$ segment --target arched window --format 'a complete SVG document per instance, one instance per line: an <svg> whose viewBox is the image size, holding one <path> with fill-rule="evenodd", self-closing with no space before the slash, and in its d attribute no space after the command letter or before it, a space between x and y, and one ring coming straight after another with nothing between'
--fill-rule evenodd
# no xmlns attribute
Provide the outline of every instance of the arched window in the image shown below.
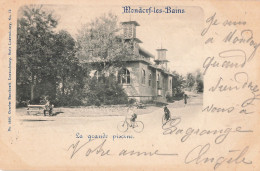
<svg viewBox="0 0 260 171"><path fill-rule="evenodd" d="M98 81L99 82L103 82L104 81L103 78L103 73L102 75L101 71L95 71L94 76Z"/></svg>
<svg viewBox="0 0 260 171"><path fill-rule="evenodd" d="M118 74L118 83L123 84L130 84L130 73L128 69L124 68L125 69L121 69Z"/></svg>
<svg viewBox="0 0 260 171"><path fill-rule="evenodd" d="M146 70L142 69L142 75L141 73L142 78L142 82L141 80L142 84L145 84L145 81L146 77L145 79L146 75L145 71Z"/></svg>
<svg viewBox="0 0 260 171"><path fill-rule="evenodd" d="M148 81L149 86L151 86L152 76L151 72L149 75L149 83Z"/></svg>

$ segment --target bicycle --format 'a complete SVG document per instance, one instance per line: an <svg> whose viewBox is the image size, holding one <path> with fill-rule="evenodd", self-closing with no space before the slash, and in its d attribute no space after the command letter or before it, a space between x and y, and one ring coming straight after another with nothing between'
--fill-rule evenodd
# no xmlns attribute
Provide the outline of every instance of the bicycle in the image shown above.
<svg viewBox="0 0 260 171"><path fill-rule="evenodd" d="M139 121L137 121L133 122L133 125L131 126L131 122L129 117L128 119L126 116L125 121L120 121L117 126L118 130L122 132L126 132L130 126L131 127L135 130L134 131L138 133L139 133L143 131L144 127L144 126L143 122Z"/></svg>

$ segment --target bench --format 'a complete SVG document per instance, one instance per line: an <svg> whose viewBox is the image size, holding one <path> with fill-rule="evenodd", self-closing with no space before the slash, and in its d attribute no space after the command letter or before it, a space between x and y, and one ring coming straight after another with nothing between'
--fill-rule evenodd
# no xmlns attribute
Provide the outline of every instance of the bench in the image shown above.
<svg viewBox="0 0 260 171"><path fill-rule="evenodd" d="M46 110L50 116L51 112L51 109L47 109L46 106L47 105L28 105L27 112L28 116L30 113L40 114L38 113L44 113L42 114L46 115Z"/></svg>

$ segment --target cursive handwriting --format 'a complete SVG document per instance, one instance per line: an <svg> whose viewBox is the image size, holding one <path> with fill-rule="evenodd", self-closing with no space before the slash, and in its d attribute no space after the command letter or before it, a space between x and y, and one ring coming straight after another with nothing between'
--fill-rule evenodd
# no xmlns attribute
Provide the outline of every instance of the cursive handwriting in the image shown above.
<svg viewBox="0 0 260 171"><path fill-rule="evenodd" d="M204 72L203 70L203 75L205 75L209 68L213 67L214 68L225 68L223 69L232 68L242 68L245 66L247 59L245 52L242 50L236 49L232 49L234 50L229 50L223 51L219 53L219 58L215 59L215 57L207 57L204 62L203 64ZM234 61L232 61L237 59L238 59L242 60L240 62ZM227 60L227 58L231 58L232 59ZM224 58L224 62L223 60Z"/></svg>
<svg viewBox="0 0 260 171"><path fill-rule="evenodd" d="M244 89L248 89L251 93L255 93L259 92L259 88L258 85L253 82L249 80L249 77L247 73L245 72L238 72L236 73L235 73L232 79L230 79L233 85L223 83L224 79L221 77L220 77L215 85L210 87L209 90L211 92L220 91L218 92L234 91L238 91Z"/></svg>
<svg viewBox="0 0 260 171"><path fill-rule="evenodd" d="M230 113L234 111L235 107L232 107L234 106L223 108L225 107L217 107L213 104L212 104L210 105L209 105L202 110L202 112L206 112L205 111L213 113L215 112L220 113L220 112L223 113L225 112Z"/></svg>
<svg viewBox="0 0 260 171"><path fill-rule="evenodd" d="M219 78L215 85L214 85L209 88L209 92L215 92L217 91L221 93L229 91L240 91L244 89L250 91L251 95L252 96L248 98L242 102L241 107L244 108L249 106L250 105L254 105L254 103L256 100L260 100L259 86L252 81L249 80L249 75L245 72L238 72L236 73L235 73L233 78L228 80L229 82L230 83L222 83L225 81L224 78L220 77ZM203 111L207 110L209 112L217 111L218 112L225 112L227 111L229 113L233 111L235 107L231 107L227 109L215 108L214 109L213 104L211 108L209 106L204 109ZM245 110L247 109L242 109L240 112L240 113L249 114L255 113L253 112L249 112Z"/></svg>
<svg viewBox="0 0 260 171"><path fill-rule="evenodd" d="M241 31L239 35L235 36L237 32L237 29L234 29L236 30L230 32L223 40L223 42L227 43L229 42L233 44L246 44L253 48L253 50L250 55L248 59L248 61L252 60L255 55L256 52L260 45L260 43L258 43L254 40L254 36L253 31L249 29L245 29Z"/></svg>
<svg viewBox="0 0 260 171"><path fill-rule="evenodd" d="M195 163L196 164L200 164L213 163L214 165L214 170L215 170L220 167L223 163L231 164L233 163L238 164L242 163L243 164L252 164L252 161L246 159L246 154L249 148L249 146L247 146L241 150L229 150L227 155L232 155L232 157L223 156L213 157L208 157L207 154L209 151L211 147L212 146L208 143L205 145L199 145L194 148L186 155L185 160L184 159L185 164Z"/></svg>
<svg viewBox="0 0 260 171"><path fill-rule="evenodd" d="M210 29L213 25L214 26L220 25L220 21L219 23L218 19L216 19L216 11L213 15L206 19L206 23L209 24L202 30L201 35L202 36L206 35L206 34ZM245 25L247 24L246 21L234 21L226 20L221 24L224 26L230 26Z"/></svg>
<svg viewBox="0 0 260 171"><path fill-rule="evenodd" d="M242 102L241 107L244 107L242 108L249 106L250 105L254 105L254 101L256 100L260 100L260 94L255 95L257 94L253 93L251 93L253 94L252 97L249 98Z"/></svg>
<svg viewBox="0 0 260 171"><path fill-rule="evenodd" d="M204 29L203 30L201 34L201 36L203 36L208 32L212 25L218 25L219 23L217 19L215 19L216 13L215 13L205 21L207 22L205 23L208 23L208 26Z"/></svg>
<svg viewBox="0 0 260 171"><path fill-rule="evenodd" d="M162 153L158 151L160 150L156 150L152 152L143 152L131 150L129 151L125 149L123 149L119 154L119 156L152 156L156 155L163 156L176 156L179 154L175 153Z"/></svg>
<svg viewBox="0 0 260 171"><path fill-rule="evenodd" d="M96 152L96 154L100 154L100 156L110 155L110 150L104 150L103 147L106 141L106 138L101 144L94 148L88 148L88 150L86 150L85 156L88 156L93 153ZM70 158L72 159L75 155L76 154L81 150L83 150L83 147L86 147L89 143L94 141L96 139L92 139L86 142L81 145L78 144L80 144L80 140L78 140L75 144L71 144L68 149L68 152L71 148L72 150L72 152Z"/></svg>
<svg viewBox="0 0 260 171"><path fill-rule="evenodd" d="M213 36L208 38L207 39L205 43L206 44L215 42L215 37L221 37L216 29L220 29L220 27L224 28L224 30L231 29L226 32L220 40L225 43L231 45L242 45L240 49L228 49L221 52L220 52L218 57L222 58L226 61L218 61L221 59L216 59L215 57L216 55L212 57L207 57L207 58L204 62L203 66L204 70L203 74L205 75L207 71L210 67L220 67L225 69L230 68L243 68L247 62L251 61L254 57L255 56L258 49L259 49L260 43L255 40L255 36L253 30L246 28L241 30L241 31L237 29L232 29L232 27L226 27L229 26L235 26L239 25L244 26L247 24L246 21L232 21L226 20L223 22L219 21L216 17L216 13L213 14L213 15L206 19L206 27L202 30L201 35L201 36L205 36L210 30L212 31L213 27L215 28L214 32L216 33L208 36ZM239 62L235 61L239 59ZM252 48L252 50L250 49L248 48Z"/></svg>
<svg viewBox="0 0 260 171"><path fill-rule="evenodd" d="M215 129L212 130L208 129L204 129L194 128L190 127L185 129L181 128L178 127L181 122L181 118L174 118L176 119L171 119L168 123L162 126L163 132L164 130L163 135L169 135L173 134L177 135L181 135L181 142L185 142L191 135L201 136L210 135L216 135L215 142L217 144L223 143L226 138L231 134L229 133L245 133L254 132L251 130L242 130L242 128L243 127L239 126L235 128Z"/></svg>
<svg viewBox="0 0 260 171"><path fill-rule="evenodd" d="M71 149L71 153L70 158L72 159L75 155L81 151L84 151L86 157L90 156L91 154L95 154L101 156L108 156L113 155L110 149L106 149L105 151L105 147L104 147L107 140L106 139L101 142L101 143L97 145L95 142L96 139L91 139L81 145L80 144L81 141L80 140L75 143L70 145L67 151L70 151ZM156 149L151 151L140 151L134 150L122 149L118 154L118 156L157 156L178 156L178 154L176 153L163 153L158 150L160 149Z"/></svg>

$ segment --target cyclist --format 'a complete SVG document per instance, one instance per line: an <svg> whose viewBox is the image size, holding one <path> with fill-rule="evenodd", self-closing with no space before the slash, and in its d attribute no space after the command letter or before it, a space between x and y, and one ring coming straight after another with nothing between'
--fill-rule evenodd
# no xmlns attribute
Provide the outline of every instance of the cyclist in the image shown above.
<svg viewBox="0 0 260 171"><path fill-rule="evenodd" d="M132 113L131 120L130 118L131 123L130 127L133 127L134 129L135 125L135 121L137 117L137 114L135 112L133 115Z"/></svg>
<svg viewBox="0 0 260 171"><path fill-rule="evenodd" d="M130 120L131 124L130 127L134 127L136 118L137 118L137 114L135 113L134 112L134 106L129 106L129 108L127 110L128 116L131 116Z"/></svg>

